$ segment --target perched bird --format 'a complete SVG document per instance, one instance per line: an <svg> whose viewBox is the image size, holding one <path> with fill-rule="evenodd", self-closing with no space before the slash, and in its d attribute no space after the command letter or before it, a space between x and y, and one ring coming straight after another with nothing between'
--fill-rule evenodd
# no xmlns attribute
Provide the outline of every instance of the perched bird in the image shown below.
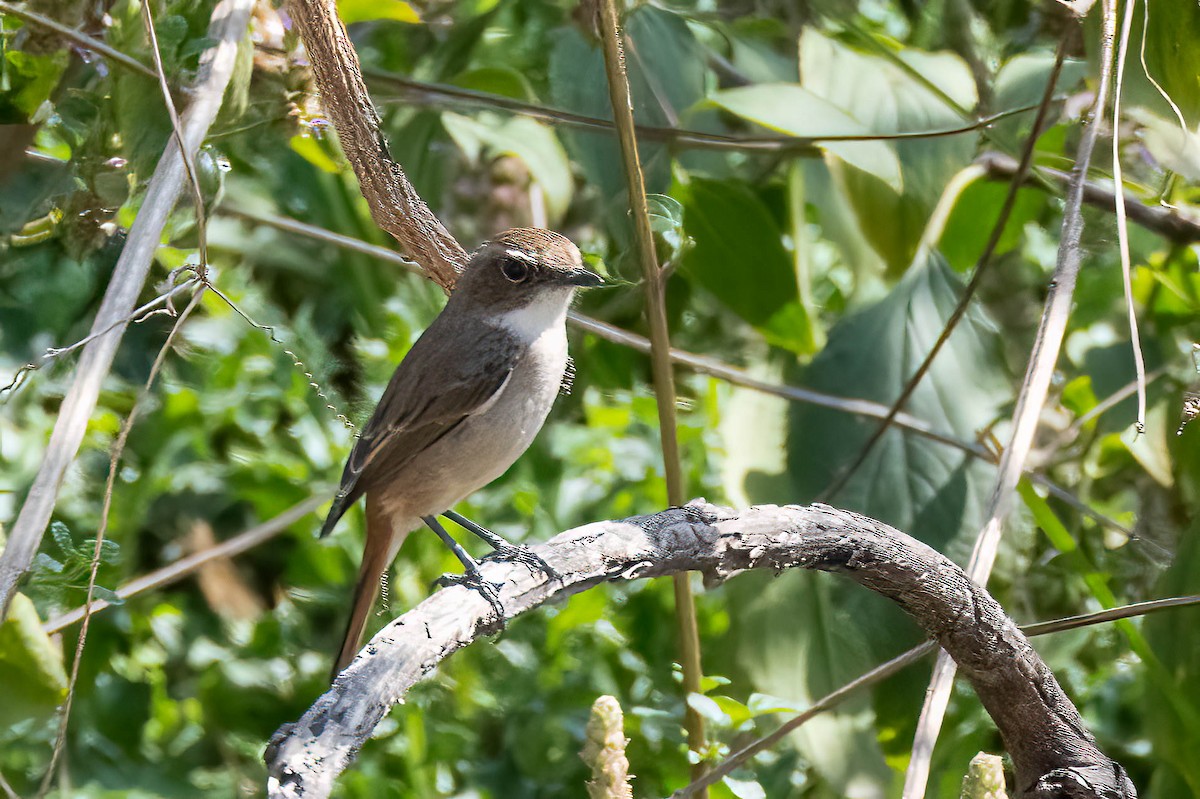
<svg viewBox="0 0 1200 799"><path fill-rule="evenodd" d="M350 505L365 494L367 527L365 547L344 639L332 673L338 674L356 655L382 576L409 533L423 523L435 532L463 563L466 573L460 581L481 591L497 607L495 589L481 579L476 562L451 538L435 517L442 514L471 530L503 555L546 566L535 556L451 511L451 507L504 473L528 447L543 424L560 389L568 363L565 316L577 288L603 285L601 277L583 267L579 250L569 239L548 230L521 228L502 233L473 254L444 309L404 357L349 456L339 490L320 533L327 536Z"/></svg>

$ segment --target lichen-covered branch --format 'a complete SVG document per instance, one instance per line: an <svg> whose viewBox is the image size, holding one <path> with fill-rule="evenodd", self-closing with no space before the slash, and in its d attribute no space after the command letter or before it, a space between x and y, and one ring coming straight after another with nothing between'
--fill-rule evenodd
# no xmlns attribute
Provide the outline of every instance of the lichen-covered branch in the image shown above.
<svg viewBox="0 0 1200 799"><path fill-rule="evenodd" d="M895 601L954 657L997 724L1013 761L1019 797L1099 797L1129 799L1137 795L1120 765L1100 752L1077 712L1049 670L997 602L949 560L921 542L867 517L826 506L760 506L737 512L698 501L689 506L620 521L597 522L561 534L532 549L563 576L552 583L519 564L493 560L483 563L484 577L497 585L507 620L557 597L580 592L605 581L638 579L695 570L717 581L744 569L763 568L777 571L798 567L840 573ZM489 604L481 595L459 585L442 589L379 632L334 684L299 720L276 732L266 754L271 797L325 797L384 715L445 658L498 629Z"/></svg>

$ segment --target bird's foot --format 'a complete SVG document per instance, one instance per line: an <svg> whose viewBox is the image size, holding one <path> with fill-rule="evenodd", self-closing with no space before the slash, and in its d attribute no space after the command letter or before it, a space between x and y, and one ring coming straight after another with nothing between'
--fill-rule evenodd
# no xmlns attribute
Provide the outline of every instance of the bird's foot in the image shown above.
<svg viewBox="0 0 1200 799"><path fill-rule="evenodd" d="M513 543L450 509L444 515L488 544L493 550L491 557L500 560L506 560L524 565L533 575L540 571L551 581L561 581L561 575L542 558L526 546Z"/></svg>
<svg viewBox="0 0 1200 799"><path fill-rule="evenodd" d="M497 547L489 558L517 563L526 567L534 576L539 572L545 574L549 581L561 581L561 576L549 563L527 546L515 544L505 543Z"/></svg>
<svg viewBox="0 0 1200 799"><path fill-rule="evenodd" d="M435 585L442 587L447 587L458 585L478 592L490 605L494 615L496 624L499 630L503 630L506 625L505 609L500 599L499 590L503 584L486 581L478 567L468 567L463 574L444 574L435 581Z"/></svg>

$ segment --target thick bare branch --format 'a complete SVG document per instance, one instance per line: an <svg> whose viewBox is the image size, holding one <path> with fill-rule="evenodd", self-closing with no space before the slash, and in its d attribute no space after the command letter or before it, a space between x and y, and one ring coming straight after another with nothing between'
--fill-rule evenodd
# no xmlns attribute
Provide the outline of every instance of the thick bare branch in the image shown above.
<svg viewBox="0 0 1200 799"><path fill-rule="evenodd" d="M955 657L998 726L1014 763L1019 797L1136 797L1120 765L1103 755L1051 673L1001 607L952 562L923 543L869 518L827 506L762 506L739 512L701 503L622 521L595 523L568 531L533 549L563 577L552 584L518 564L491 560L483 565L485 579L497 584L507 620L555 598L579 592L605 581L637 579L695 570L717 580L751 567L778 570L797 567L841 573L896 602ZM486 598L466 588L457 585L440 591L378 633L336 682L299 721L279 729L266 752L271 797L327 797L337 775L348 766L380 720L414 684L432 673L441 661L498 627Z"/></svg>
<svg viewBox="0 0 1200 799"><path fill-rule="evenodd" d="M391 158L387 143L381 132L379 116L371 102L362 76L356 52L337 13L335 0L292 0L288 6L309 56L322 101L334 124L342 149L353 168L376 223L398 241L406 254L421 264L435 281L449 293L467 259L466 252L419 196L398 164Z"/></svg>

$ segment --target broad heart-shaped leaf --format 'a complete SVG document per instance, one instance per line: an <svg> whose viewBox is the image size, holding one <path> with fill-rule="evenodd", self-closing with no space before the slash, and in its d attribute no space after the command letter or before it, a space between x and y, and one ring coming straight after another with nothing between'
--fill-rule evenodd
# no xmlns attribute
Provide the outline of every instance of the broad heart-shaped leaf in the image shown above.
<svg viewBox="0 0 1200 799"><path fill-rule="evenodd" d="M975 87L968 67L957 55L927 53L910 49L901 50L894 60L860 53L809 28L800 37L801 82L804 88L838 106L872 132L881 134L952 128L963 124L964 119L946 100L917 78L918 74L968 112L976 105ZM893 142L903 177L903 194L896 193L875 176L856 169L844 169L841 184L857 214L862 232L895 273L910 264L929 214L952 175L967 165L974 155L976 134Z"/></svg>
<svg viewBox="0 0 1200 799"><path fill-rule="evenodd" d="M776 83L757 85L720 91L711 96L711 102L736 115L775 131L798 137L813 138L834 135L861 135L875 132L829 101L795 84ZM880 179L898 193L903 188L900 163L891 145L882 141L820 143L821 147L860 169Z"/></svg>
<svg viewBox="0 0 1200 799"><path fill-rule="evenodd" d="M54 646L41 628L41 621L31 600L19 592L12 600L8 616L0 626L0 683L3 699L0 703L0 725L7 727L29 718L48 718L65 696L67 681L60 649Z"/></svg>
<svg viewBox="0 0 1200 799"><path fill-rule="evenodd" d="M920 639L914 624L891 604L853 584L823 575L789 572L774 580L750 573L731 582L732 615L739 619L737 657L756 689L802 702L818 697ZM724 478L726 493L737 503L810 502L855 455L879 422L736 390L722 419L721 432L726 451ZM804 375L803 383L832 394L891 402L928 351L958 299L962 284L939 255L922 253L899 284L883 300L848 317L829 332L828 342ZM994 470L956 449L892 429L832 505L861 511L939 546L978 527ZM992 419L1009 388L1000 360L997 336L977 314L967 314L906 408L938 429L966 440ZM837 794L848 780L873 781L884 796L876 738L862 731L868 707L858 705L858 716L836 717L796 741ZM886 690L918 696L926 676L915 671L893 679ZM767 380L788 372L777 352L771 363L753 368Z"/></svg>
<svg viewBox="0 0 1200 799"><path fill-rule="evenodd" d="M684 208L684 229L696 244L683 258L686 272L743 319L761 331L770 342L800 352L811 350L811 331L800 302L795 272L782 242L782 234L768 208L748 186L731 181L716 181L694 178L679 192Z"/></svg>
<svg viewBox="0 0 1200 799"><path fill-rule="evenodd" d="M807 370L803 383L812 388L842 396L892 403L933 345L959 298L962 283L938 253L921 252L902 280L882 301L847 317L830 331L827 345ZM982 507L989 491L994 468L962 451L894 427L889 430L832 503L882 520L941 549L962 532L974 533L982 522ZM996 332L980 313L970 311L958 326L906 406L906 410L941 431L968 442L995 418L1010 389ZM811 405L794 407L789 432L789 467L798 500L808 499L822 492L852 459L879 423Z"/></svg>
<svg viewBox="0 0 1200 799"><path fill-rule="evenodd" d="M479 144L485 145L489 155L512 155L522 160L544 194L548 217L553 224L562 219L571 200L573 189L573 181L568 158L553 131L535 120L518 117L505 121L489 116L487 123L446 111L441 119L449 135L468 153L477 153Z"/></svg>
<svg viewBox="0 0 1200 799"><path fill-rule="evenodd" d="M626 59L636 122L643 125L672 126L676 118L703 98L707 71L705 55L684 18L648 3L632 10L623 21L627 38ZM574 27L565 27L553 35L554 46L550 54L550 86L553 105L573 112L611 120L612 114L602 53L597 45L585 39ZM608 223L623 246L630 238L624 180L616 138L605 132L570 131L563 136L568 151L584 173L588 185L597 189L609 214ZM662 143L640 142L639 151L648 193L666 193L671 182L671 162L669 150Z"/></svg>

